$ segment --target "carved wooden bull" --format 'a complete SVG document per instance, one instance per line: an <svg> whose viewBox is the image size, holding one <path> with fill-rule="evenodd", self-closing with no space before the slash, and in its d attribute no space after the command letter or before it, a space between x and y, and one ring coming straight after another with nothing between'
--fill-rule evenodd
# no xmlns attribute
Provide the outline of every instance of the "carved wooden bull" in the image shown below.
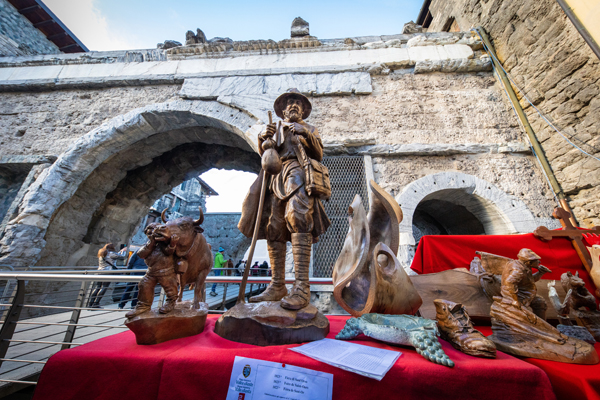
<svg viewBox="0 0 600 400"><path fill-rule="evenodd" d="M195 221L190 217L181 217L171 221L167 220L165 215L167 208L162 212L161 217L164 224L159 225L155 230L154 234L157 238L161 238L166 241L175 236L179 238L176 247L175 254L177 262L177 271L180 276L180 287L182 291L186 284L194 284L194 306L197 310L202 297L202 292L206 277L212 268L213 262L210 243L208 244L203 234L203 230L200 226L204 220L204 215L201 207L199 210L199 219Z"/></svg>

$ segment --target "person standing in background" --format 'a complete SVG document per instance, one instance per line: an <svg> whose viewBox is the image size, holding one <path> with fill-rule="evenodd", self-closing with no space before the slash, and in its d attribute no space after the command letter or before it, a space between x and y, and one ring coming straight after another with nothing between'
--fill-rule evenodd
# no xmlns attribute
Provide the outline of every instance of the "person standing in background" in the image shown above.
<svg viewBox="0 0 600 400"><path fill-rule="evenodd" d="M123 309L130 298L131 298L131 308L134 309L138 301L138 283L134 282L128 282L120 300L118 307L119 309ZM137 252L134 252L130 259L128 263L127 269L147 269L147 266L144 260L138 256ZM144 272L139 273L134 273L131 275L144 275ZM133 291L133 294L130 293Z"/></svg>
<svg viewBox="0 0 600 400"><path fill-rule="evenodd" d="M219 247L217 254L215 255L214 266L214 275L217 276L221 276L221 271L217 270L223 268L223 265L227 263L228 260L225 260L223 255L224 251L224 247ZM216 290L217 283L214 283L211 290L210 295L212 296L216 296L217 294L215 290Z"/></svg>
<svg viewBox="0 0 600 400"><path fill-rule="evenodd" d="M117 253L113 243L108 243L98 251L99 271L105 271L118 268L115 265L116 261L125 259L124 255ZM100 308L100 303L104 294L106 293L107 289L110 285L110 282L94 282L89 302L87 307L94 308Z"/></svg>

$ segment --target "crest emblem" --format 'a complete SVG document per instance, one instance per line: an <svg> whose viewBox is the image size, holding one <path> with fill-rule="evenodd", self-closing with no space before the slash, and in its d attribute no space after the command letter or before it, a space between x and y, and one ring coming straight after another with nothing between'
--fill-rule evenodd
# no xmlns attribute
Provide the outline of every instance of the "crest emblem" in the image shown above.
<svg viewBox="0 0 600 400"><path fill-rule="evenodd" d="M251 372L251 368L248 364L244 366L243 371L243 376L247 379Z"/></svg>

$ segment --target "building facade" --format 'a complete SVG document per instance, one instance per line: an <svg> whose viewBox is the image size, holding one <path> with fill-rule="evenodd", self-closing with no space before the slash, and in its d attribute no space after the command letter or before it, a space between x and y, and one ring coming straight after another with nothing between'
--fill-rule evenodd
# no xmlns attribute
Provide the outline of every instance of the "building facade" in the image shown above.
<svg viewBox="0 0 600 400"><path fill-rule="evenodd" d="M314 108L308 121L319 128L327 157L363 157L365 179L373 179L396 198L405 213L401 228L401 261L407 266L422 234L505 234L530 232L539 225L559 226L551 216L555 201L499 82L493 75L490 60L476 34L464 30L458 20L459 32L422 32L380 36L321 39L306 34L281 41L263 40L238 42L219 38L169 48L60 55L6 57L0 60L0 170L14 160L23 160L21 178L12 183L23 196L16 196L0 240L0 263L14 265L71 265L77 254L77 263L86 264L104 242L127 243L156 199L189 178L215 167L255 172L260 170L256 135L262 130L275 97L293 86L310 97ZM342 214L349 204L338 204Z"/></svg>

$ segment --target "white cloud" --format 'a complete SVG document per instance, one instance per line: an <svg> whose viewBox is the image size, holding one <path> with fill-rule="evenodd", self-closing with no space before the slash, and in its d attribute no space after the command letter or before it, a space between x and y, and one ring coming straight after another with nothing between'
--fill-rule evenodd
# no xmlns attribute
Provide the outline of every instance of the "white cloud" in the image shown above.
<svg viewBox="0 0 600 400"><path fill-rule="evenodd" d="M136 49L136 44L126 37L119 35L110 29L106 19L94 4L96 0L44 0L44 2L50 9L79 39L89 50L121 50Z"/></svg>
<svg viewBox="0 0 600 400"><path fill-rule="evenodd" d="M207 212L241 212L243 201L250 187L255 180L257 175L253 173L234 170L229 170L211 169L201 175L201 178L207 182L220 196L210 196L206 201Z"/></svg>

